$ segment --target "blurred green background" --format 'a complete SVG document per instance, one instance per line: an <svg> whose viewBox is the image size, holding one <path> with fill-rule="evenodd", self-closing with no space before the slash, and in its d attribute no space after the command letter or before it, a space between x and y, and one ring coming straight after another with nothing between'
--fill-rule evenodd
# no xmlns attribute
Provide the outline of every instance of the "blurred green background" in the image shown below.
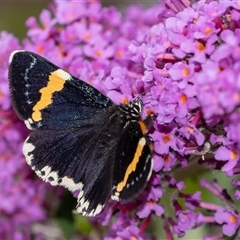
<svg viewBox="0 0 240 240"><path fill-rule="evenodd" d="M26 37L26 31L27 29L25 25L25 21L31 16L38 16L42 10L47 8L52 1L48 0L35 0L31 1L31 0L27 1L23 0L9 0L11 1L4 0L0 0L0 31L5 30L13 34L17 37L21 39ZM123 10L126 6L134 3L139 4L145 6L151 6L158 1L154 0L140 0L136 1L126 0L121 1L103 0L102 2L104 6L112 5L117 7L118 9Z"/></svg>
<svg viewBox="0 0 240 240"><path fill-rule="evenodd" d="M6 1L0 0L0 31L5 30L9 32L14 34L17 37L22 38L26 37L26 32L27 28L25 26L25 22L28 17L33 16L38 16L41 11L49 5L50 1L46 0L36 1L22 1L18 0L12 1Z"/></svg>

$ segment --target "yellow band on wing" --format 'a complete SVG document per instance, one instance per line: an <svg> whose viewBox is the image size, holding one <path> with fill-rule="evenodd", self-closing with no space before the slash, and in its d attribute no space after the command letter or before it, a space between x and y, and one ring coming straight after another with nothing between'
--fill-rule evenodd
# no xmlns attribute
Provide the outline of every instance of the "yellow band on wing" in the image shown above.
<svg viewBox="0 0 240 240"><path fill-rule="evenodd" d="M135 171L136 169L137 164L139 161L142 154L143 149L146 143L146 139L143 137L139 140L138 144L134 157L132 161L129 165L124 176L123 182L122 180L117 186L116 190L117 192L121 192L122 190L126 185L128 179L131 173Z"/></svg>
<svg viewBox="0 0 240 240"><path fill-rule="evenodd" d="M61 69L59 69L55 71L50 74L49 79L47 86L42 88L40 91L41 95L41 97L40 99L33 108L32 118L34 121L38 121L42 120L42 115L40 111L48 106L52 103L52 97L54 92L61 91L63 88L65 81L71 78L71 77L68 73Z"/></svg>
<svg viewBox="0 0 240 240"><path fill-rule="evenodd" d="M144 122L140 120L140 121L137 122L139 123L142 133L145 134L146 134L148 130L146 124Z"/></svg>

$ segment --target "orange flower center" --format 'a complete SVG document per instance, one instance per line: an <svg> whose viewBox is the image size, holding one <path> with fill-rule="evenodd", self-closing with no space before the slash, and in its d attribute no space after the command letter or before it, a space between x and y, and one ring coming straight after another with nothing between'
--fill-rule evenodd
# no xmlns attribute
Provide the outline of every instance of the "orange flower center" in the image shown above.
<svg viewBox="0 0 240 240"><path fill-rule="evenodd" d="M235 160L237 157L237 152L236 151L232 151L231 154L231 159Z"/></svg>
<svg viewBox="0 0 240 240"><path fill-rule="evenodd" d="M206 34L210 34L212 32L211 28L207 27L204 32Z"/></svg>
<svg viewBox="0 0 240 240"><path fill-rule="evenodd" d="M199 51L203 51L205 48L205 47L202 43L198 42L197 47L197 48Z"/></svg>
<svg viewBox="0 0 240 240"><path fill-rule="evenodd" d="M193 132L194 128L190 126L187 127L187 128L189 132Z"/></svg>
<svg viewBox="0 0 240 240"><path fill-rule="evenodd" d="M103 56L103 52L101 50L97 50L96 53L97 58L98 57L102 57Z"/></svg>
<svg viewBox="0 0 240 240"><path fill-rule="evenodd" d="M230 222L234 223L238 221L237 220L236 216L232 215L231 214L230 221Z"/></svg>
<svg viewBox="0 0 240 240"><path fill-rule="evenodd" d="M133 235L132 237L131 235L131 240L138 240L138 238L137 237Z"/></svg>
<svg viewBox="0 0 240 240"><path fill-rule="evenodd" d="M128 99L125 97L124 97L121 102L123 103L121 104L127 104L128 103Z"/></svg>
<svg viewBox="0 0 240 240"><path fill-rule="evenodd" d="M88 33L87 32L84 36L85 41L86 40L89 40L91 37L92 36Z"/></svg>
<svg viewBox="0 0 240 240"><path fill-rule="evenodd" d="M151 109L147 109L146 111L147 115L151 115L154 114L153 110Z"/></svg>
<svg viewBox="0 0 240 240"><path fill-rule="evenodd" d="M170 141L171 141L171 137L168 135L164 135L163 137L163 141L166 143Z"/></svg>
<svg viewBox="0 0 240 240"><path fill-rule="evenodd" d="M123 57L123 51L122 50L118 50L116 53L117 56L121 58Z"/></svg>
<svg viewBox="0 0 240 240"><path fill-rule="evenodd" d="M169 155L165 155L163 156L164 162L168 163L169 161L170 163L170 159Z"/></svg>
<svg viewBox="0 0 240 240"><path fill-rule="evenodd" d="M68 37L69 40L74 40L74 35L73 34L69 34Z"/></svg>
<svg viewBox="0 0 240 240"><path fill-rule="evenodd" d="M44 46L41 45L37 47L37 51L38 53L42 53L44 50Z"/></svg>
<svg viewBox="0 0 240 240"><path fill-rule="evenodd" d="M189 74L189 70L187 69L183 69L182 72L184 77L187 77Z"/></svg>
<svg viewBox="0 0 240 240"><path fill-rule="evenodd" d="M147 202L150 204L154 204L154 200L151 199Z"/></svg>
<svg viewBox="0 0 240 240"><path fill-rule="evenodd" d="M182 94L181 98L180 96L180 100L182 103L186 103L187 101L187 96L184 94Z"/></svg>

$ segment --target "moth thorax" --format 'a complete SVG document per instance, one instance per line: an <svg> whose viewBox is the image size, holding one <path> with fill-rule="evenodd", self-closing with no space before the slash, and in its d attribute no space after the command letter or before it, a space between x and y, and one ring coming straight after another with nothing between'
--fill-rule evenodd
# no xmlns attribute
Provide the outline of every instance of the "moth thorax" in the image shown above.
<svg viewBox="0 0 240 240"><path fill-rule="evenodd" d="M140 119L140 115L142 110L142 103L140 99L137 99L133 101L126 104L124 104L120 105L120 109L122 113L121 116L123 118L128 121L138 121Z"/></svg>

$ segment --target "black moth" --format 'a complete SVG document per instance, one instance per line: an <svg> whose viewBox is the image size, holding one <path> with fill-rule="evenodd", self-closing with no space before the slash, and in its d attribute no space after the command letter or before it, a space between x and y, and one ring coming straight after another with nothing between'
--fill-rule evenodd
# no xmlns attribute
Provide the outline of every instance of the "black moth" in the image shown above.
<svg viewBox="0 0 240 240"><path fill-rule="evenodd" d="M87 216L94 216L101 211L109 197L115 200L126 202L131 200L142 191L151 175L152 171L152 145L149 140L147 133L152 121L151 114L145 120L141 120L142 103L140 97L126 104L115 105L110 99L88 84L73 76L37 54L26 51L15 51L10 55L9 66L9 78L12 104L17 114L31 131L23 146L23 151L27 162L40 178L54 185L61 185L72 191L80 190L78 196L77 211Z"/></svg>

